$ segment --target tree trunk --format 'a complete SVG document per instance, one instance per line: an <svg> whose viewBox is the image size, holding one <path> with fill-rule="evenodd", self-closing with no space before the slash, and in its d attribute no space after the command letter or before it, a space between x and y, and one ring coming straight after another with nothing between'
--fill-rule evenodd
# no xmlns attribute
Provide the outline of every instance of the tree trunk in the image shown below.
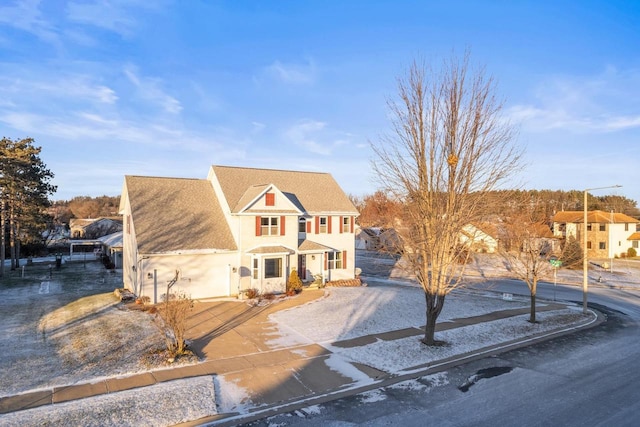
<svg viewBox="0 0 640 427"><path fill-rule="evenodd" d="M14 213L14 209L13 204L10 200L9 225L9 233L10 255L11 260L10 265L10 270L16 270L15 259L15 232Z"/></svg>
<svg viewBox="0 0 640 427"><path fill-rule="evenodd" d="M532 323L536 323L536 294L535 287L532 291L530 295L530 301L531 305L530 312L530 317L529 322Z"/></svg>
<svg viewBox="0 0 640 427"><path fill-rule="evenodd" d="M436 344L435 335L435 331L437 319L443 307L445 298L444 295L440 296L431 294L425 292L426 310L426 317L425 334L422 343L428 346L432 346Z"/></svg>
<svg viewBox="0 0 640 427"><path fill-rule="evenodd" d="M0 277L4 277L5 269L6 250L5 246L6 242L6 237L5 220L6 216L4 198L0 201Z"/></svg>

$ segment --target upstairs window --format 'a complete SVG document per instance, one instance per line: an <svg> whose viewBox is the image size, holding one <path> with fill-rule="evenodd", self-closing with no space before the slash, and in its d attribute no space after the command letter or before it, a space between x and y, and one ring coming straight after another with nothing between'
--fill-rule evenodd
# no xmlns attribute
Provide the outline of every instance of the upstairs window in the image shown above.
<svg viewBox="0 0 640 427"><path fill-rule="evenodd" d="M268 206L275 206L275 194L273 193L266 193L265 196L265 205Z"/></svg>
<svg viewBox="0 0 640 427"><path fill-rule="evenodd" d="M599 231L606 231L606 224L600 224L599 227Z"/></svg>
<svg viewBox="0 0 640 427"><path fill-rule="evenodd" d="M323 217L319 217L318 222L318 233L321 233L326 234L328 229L328 217L324 216Z"/></svg>
<svg viewBox="0 0 640 427"><path fill-rule="evenodd" d="M300 218L299 221L299 233L305 233L307 232L306 219L304 218Z"/></svg>
<svg viewBox="0 0 640 427"><path fill-rule="evenodd" d="M351 219L352 218L344 216L346 217L342 217L341 228L341 232L347 233L351 232Z"/></svg>
<svg viewBox="0 0 640 427"><path fill-rule="evenodd" d="M592 229L592 225L593 224L589 223L587 225L587 231L591 231Z"/></svg>
<svg viewBox="0 0 640 427"><path fill-rule="evenodd" d="M278 222L278 217L261 217L261 235L274 236L278 235L279 231Z"/></svg>

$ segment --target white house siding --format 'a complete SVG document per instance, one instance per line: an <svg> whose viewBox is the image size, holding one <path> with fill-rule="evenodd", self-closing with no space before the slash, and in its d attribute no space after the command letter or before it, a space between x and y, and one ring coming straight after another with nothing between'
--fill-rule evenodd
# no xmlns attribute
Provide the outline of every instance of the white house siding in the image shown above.
<svg viewBox="0 0 640 427"><path fill-rule="evenodd" d="M162 295L166 294L167 284L175 278L178 270L178 279L169 292L176 293L182 292L194 299L237 295L237 271L232 270L236 258L234 253L222 253L220 254L192 254L170 255L146 255L140 260L138 270L140 279L138 296L148 296L154 303L162 301ZM154 270L157 279L154 281Z"/></svg>

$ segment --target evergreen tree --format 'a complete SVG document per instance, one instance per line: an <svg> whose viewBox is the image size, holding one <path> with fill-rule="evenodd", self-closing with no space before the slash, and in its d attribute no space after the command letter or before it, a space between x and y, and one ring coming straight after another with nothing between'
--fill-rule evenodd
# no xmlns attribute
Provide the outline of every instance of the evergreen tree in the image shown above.
<svg viewBox="0 0 640 427"><path fill-rule="evenodd" d="M40 157L41 147L35 147L33 138L26 138L19 140L13 140L4 137L0 142L0 224L2 228L0 250L0 276L4 273L6 235L8 234L12 270L19 266L20 248L21 242L40 237L39 233L46 228L47 217L44 213L45 209L50 206L49 196L55 192L56 187L49 183L54 175L46 166Z"/></svg>

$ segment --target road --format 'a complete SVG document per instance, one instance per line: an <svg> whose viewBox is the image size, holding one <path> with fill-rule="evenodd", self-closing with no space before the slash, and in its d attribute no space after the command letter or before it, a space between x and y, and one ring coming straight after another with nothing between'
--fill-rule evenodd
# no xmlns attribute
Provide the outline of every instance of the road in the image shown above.
<svg viewBox="0 0 640 427"><path fill-rule="evenodd" d="M589 295L589 303L607 315L607 321L595 328L462 365L444 372L383 389L375 390L256 422L250 425L310 426L387 425L418 426L440 425L449 426L637 426L640 415L640 339L640 292L591 287ZM476 290L490 288L495 291L526 295L528 290L520 281L500 280L475 285ZM555 289L555 299L582 302L582 288L558 285ZM538 292L539 298L553 299L554 284L541 283Z"/></svg>

